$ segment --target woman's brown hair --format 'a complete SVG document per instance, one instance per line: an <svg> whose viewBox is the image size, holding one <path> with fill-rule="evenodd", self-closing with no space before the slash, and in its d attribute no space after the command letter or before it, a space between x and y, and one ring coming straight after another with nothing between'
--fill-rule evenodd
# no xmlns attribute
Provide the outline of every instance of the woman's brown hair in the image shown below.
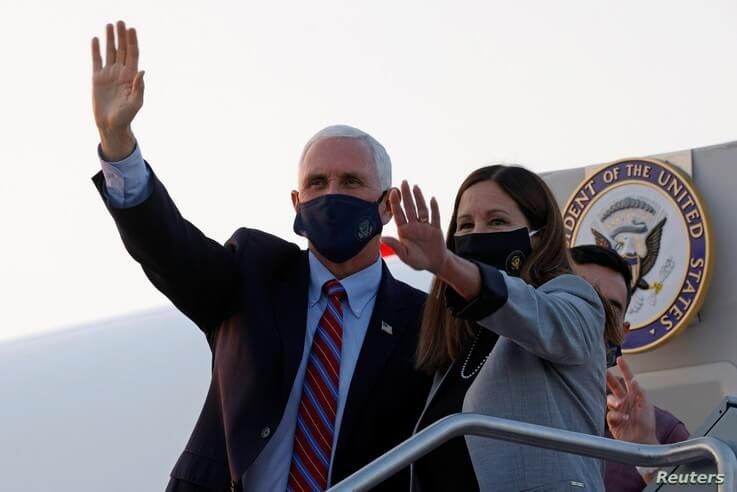
<svg viewBox="0 0 737 492"><path fill-rule="evenodd" d="M457 226L456 218L461 197L466 190L478 182L494 181L513 199L525 217L532 230L539 230L535 237L532 253L523 266L520 277L528 283L537 287L559 275L572 273L570 260L560 211L550 189L538 175L524 168L515 166L495 165L477 169L466 178L458 190L446 238L446 245L453 252L455 247L454 237ZM453 316L446 304L445 292L447 287L445 283L435 278L424 311L417 353L417 367L430 373L445 370L460 353L465 343L473 334L471 323Z"/></svg>

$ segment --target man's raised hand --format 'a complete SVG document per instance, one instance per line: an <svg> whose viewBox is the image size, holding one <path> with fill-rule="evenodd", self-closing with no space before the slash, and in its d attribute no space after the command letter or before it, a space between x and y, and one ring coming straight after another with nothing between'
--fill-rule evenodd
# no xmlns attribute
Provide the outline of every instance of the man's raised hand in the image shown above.
<svg viewBox="0 0 737 492"><path fill-rule="evenodd" d="M631 442L649 444L659 444L656 433L655 411L653 406L623 357L618 357L617 365L623 377L621 380L607 370L606 377L607 385L611 392L607 397L607 411L606 418L611 434L616 439Z"/></svg>
<svg viewBox="0 0 737 492"><path fill-rule="evenodd" d="M123 21L119 21L115 27L111 24L106 25L106 49L104 66L101 55L99 38L95 37L92 41L93 89L93 108L96 124L100 133L103 154L106 160L113 161L121 160L133 151L135 142L130 125L143 103L143 71L138 71L139 52L136 32L133 28L127 29ZM117 49L115 41L115 30L117 30Z"/></svg>

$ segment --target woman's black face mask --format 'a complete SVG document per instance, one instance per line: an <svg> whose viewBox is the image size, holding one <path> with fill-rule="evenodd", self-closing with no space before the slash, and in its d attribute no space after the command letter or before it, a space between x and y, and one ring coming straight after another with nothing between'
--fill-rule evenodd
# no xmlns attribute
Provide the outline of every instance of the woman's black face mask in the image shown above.
<svg viewBox="0 0 737 492"><path fill-rule="evenodd" d="M514 230L501 232L473 233L454 236L456 254L466 259L473 260L493 266L513 276L519 276L524 263L531 254L532 248L530 239L537 231L529 233L527 227Z"/></svg>

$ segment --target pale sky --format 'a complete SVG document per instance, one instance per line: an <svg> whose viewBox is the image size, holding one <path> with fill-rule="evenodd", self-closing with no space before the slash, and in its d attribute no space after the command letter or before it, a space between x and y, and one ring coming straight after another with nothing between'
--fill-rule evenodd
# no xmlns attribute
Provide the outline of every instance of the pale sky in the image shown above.
<svg viewBox="0 0 737 492"><path fill-rule="evenodd" d="M395 184L405 177L437 197L446 222L456 187L476 167L496 162L519 163L537 171L571 168L622 158L704 146L737 139L737 3L730 1L571 1L543 2L477 1L270 2L94 1L88 0L0 2L2 71L0 218L0 338L14 338L168 304L128 256L89 178L100 168L96 156L97 135L91 112L89 40L103 35L105 23L123 19L138 30L146 87L145 103L133 126L144 154L167 187L184 216L221 243L239 226L257 227L296 242L289 191L295 186L298 155L309 136L326 125L343 122L366 130L384 144L393 160Z"/></svg>

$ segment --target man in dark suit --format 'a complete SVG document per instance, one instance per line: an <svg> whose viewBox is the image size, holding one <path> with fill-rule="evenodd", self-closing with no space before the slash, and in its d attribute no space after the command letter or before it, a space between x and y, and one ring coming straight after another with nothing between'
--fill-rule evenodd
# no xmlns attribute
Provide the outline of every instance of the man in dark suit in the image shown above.
<svg viewBox="0 0 737 492"><path fill-rule="evenodd" d="M221 491L324 490L410 436L429 387L430 379L414 370L414 353L425 294L392 278L379 253L379 232L391 217L387 201L392 165L381 144L356 128L336 126L321 131L307 143L300 162L298 191L292 191L296 232L309 238L309 251L259 230L240 228L224 246L208 238L183 218L142 154L129 126L143 102L143 72L138 70L138 45L135 31L118 22L116 49L114 26L107 25L105 64L96 38L92 41L94 114L101 138L99 151L102 169L93 179L131 256L141 264L150 281L204 332L212 352L212 380L202 411L185 449L173 469L167 491ZM407 490L409 481L406 470L383 484L385 490Z"/></svg>

